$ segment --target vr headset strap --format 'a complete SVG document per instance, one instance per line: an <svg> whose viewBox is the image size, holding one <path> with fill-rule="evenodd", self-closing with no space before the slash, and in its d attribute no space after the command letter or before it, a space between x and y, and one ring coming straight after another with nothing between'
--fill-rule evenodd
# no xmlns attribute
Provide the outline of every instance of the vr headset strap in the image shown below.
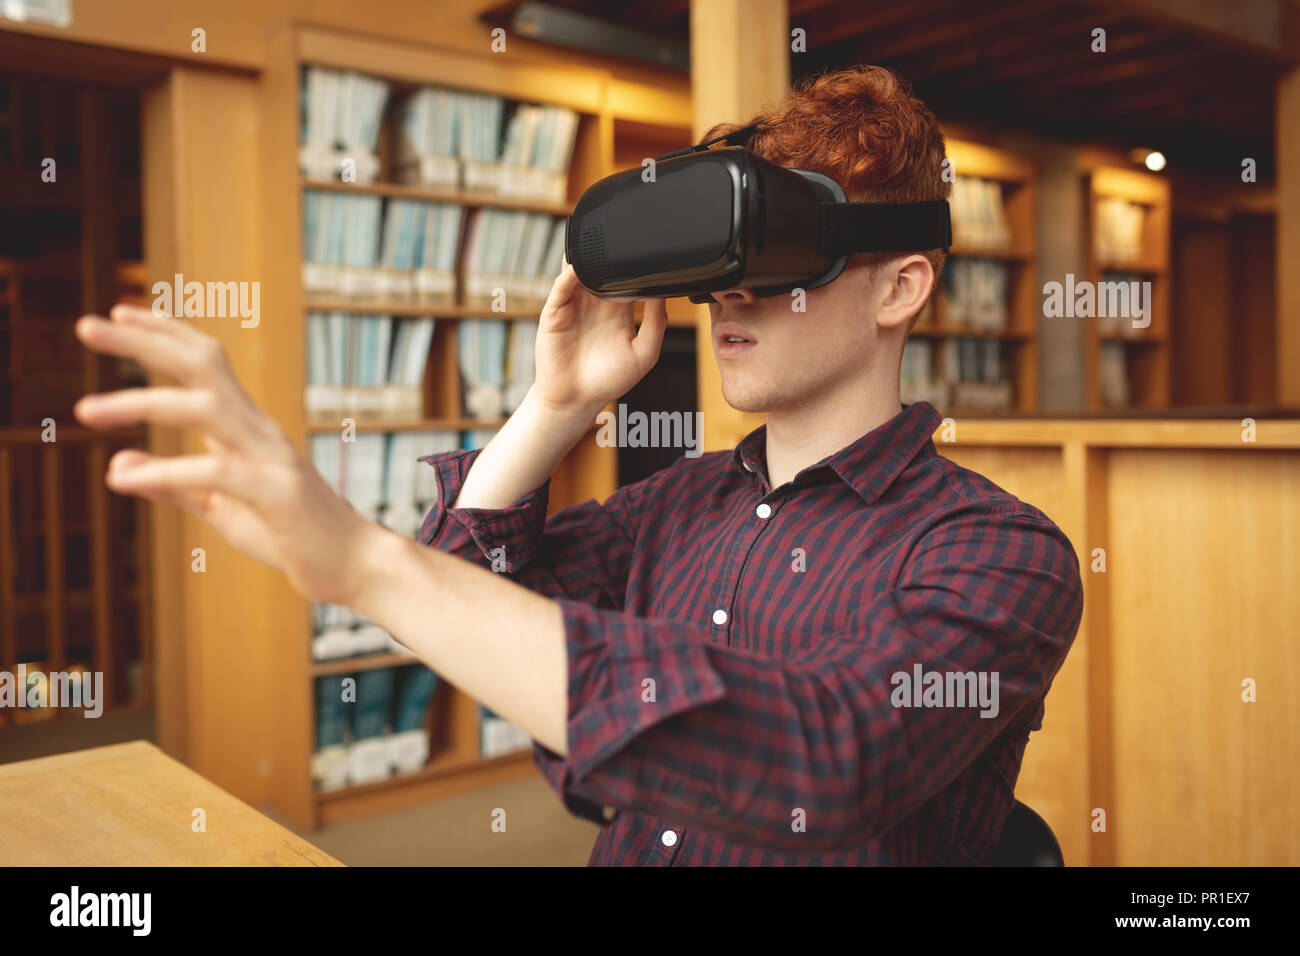
<svg viewBox="0 0 1300 956"><path fill-rule="evenodd" d="M946 254L952 245L952 228L948 202L944 200L894 203L821 203L822 221L821 250L834 256L856 253L909 252L941 248Z"/></svg>

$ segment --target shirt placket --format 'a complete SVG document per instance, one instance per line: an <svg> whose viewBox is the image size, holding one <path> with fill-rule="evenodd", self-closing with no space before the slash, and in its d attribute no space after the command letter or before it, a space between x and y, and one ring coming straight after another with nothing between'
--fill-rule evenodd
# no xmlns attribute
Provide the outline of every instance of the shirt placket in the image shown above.
<svg viewBox="0 0 1300 956"><path fill-rule="evenodd" d="M732 636L739 587L747 561L759 539L778 509L783 495L768 488L766 482L759 476L756 485L759 493L745 504L748 514L733 518L739 530L734 539L727 547L724 565L715 593L710 623L714 639L731 646ZM749 463L744 462L746 470L753 471Z"/></svg>

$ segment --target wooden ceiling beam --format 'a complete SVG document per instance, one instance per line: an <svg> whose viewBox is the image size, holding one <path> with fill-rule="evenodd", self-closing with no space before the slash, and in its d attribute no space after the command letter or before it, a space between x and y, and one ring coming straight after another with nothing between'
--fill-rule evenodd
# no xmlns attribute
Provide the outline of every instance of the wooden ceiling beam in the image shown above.
<svg viewBox="0 0 1300 956"><path fill-rule="evenodd" d="M1273 90L1272 81L1264 81L1258 75L1248 76L1238 73L1234 79L1227 71L1206 69L1153 87L1141 94L1116 99L1098 106L1097 97L1084 91L1074 96L1056 99L1056 108L1105 120L1113 120L1170 110L1210 94L1219 97L1235 97L1243 99L1249 96L1271 97Z"/></svg>
<svg viewBox="0 0 1300 956"><path fill-rule="evenodd" d="M1000 25L1010 21L1023 20L1027 14L1041 13L1044 7L1043 0L1023 0L1001 7L985 8L977 14L930 26L926 29L912 29L880 43L865 37L874 55L882 59L895 59L929 52L938 47L957 42L968 44L973 40L981 39Z"/></svg>
<svg viewBox="0 0 1300 956"><path fill-rule="evenodd" d="M1189 54L1186 49L1170 49L1166 46L1164 50L1112 61L1100 57L1083 68L1059 70L1056 75L1036 80L1034 92L1036 96L1052 96L1070 93L1077 90L1089 94L1096 93L1116 84L1126 84L1132 89L1140 88L1145 78L1155 76L1158 85L1164 85L1170 73L1190 65L1201 64L1215 60L1213 56Z"/></svg>
<svg viewBox="0 0 1300 956"><path fill-rule="evenodd" d="M1153 22L1163 23L1206 36L1258 55L1264 55L1277 62L1292 64L1300 62L1300 8L1291 0L1234 0L1230 4L1218 0L1106 0L1108 7L1131 14L1143 14Z"/></svg>
<svg viewBox="0 0 1300 956"><path fill-rule="evenodd" d="M924 29L935 19L938 11L960 9L960 4L950 0L915 0L903 3L852 5L852 13L845 13L846 4L842 2L809 15L791 13L790 28L804 28L810 50L822 50L897 24L903 24L902 29L909 32Z"/></svg>
<svg viewBox="0 0 1300 956"><path fill-rule="evenodd" d="M976 77L955 77L956 82L981 82L989 87L1038 78L1062 67L1067 54L1060 42L1068 38L1071 44L1077 44L1081 38L1090 40L1089 28L1096 24L1096 16L1090 16L1068 21L1059 28L1052 31L1052 43L1037 43L1033 37L1017 37L1015 42L1022 44L1028 41L1035 44L1037 51L1034 55L1017 55L1009 40L993 51L997 58L997 64ZM1154 31L1143 34L1125 32L1118 40L1130 47L1136 47L1156 37ZM1088 45L1079 48L1089 51Z"/></svg>
<svg viewBox="0 0 1300 956"><path fill-rule="evenodd" d="M1090 52L1088 34L1079 32L1068 48L1058 44L1071 34L1057 34L1053 45L1040 44L1034 34L1015 34L989 46L967 49L961 61L942 81L989 87L1030 79L1035 80L1069 71L1071 60L1077 61L1081 69L1087 58L1099 56ZM1149 31L1124 34L1117 38L1115 47L1107 46L1114 53L1124 53L1154 40L1159 34ZM943 74L939 61L914 67L906 62L898 62L897 66L918 81ZM1025 45L1034 45L1035 56L1018 55ZM1081 32L1087 23L1095 22L1095 17L1084 21L1070 21Z"/></svg>

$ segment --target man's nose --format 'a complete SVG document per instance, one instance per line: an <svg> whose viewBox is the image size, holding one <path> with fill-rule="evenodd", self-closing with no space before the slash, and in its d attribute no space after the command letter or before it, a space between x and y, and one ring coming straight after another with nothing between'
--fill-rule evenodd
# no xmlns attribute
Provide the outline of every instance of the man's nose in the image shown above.
<svg viewBox="0 0 1300 956"><path fill-rule="evenodd" d="M750 289L737 288L711 293L713 299L720 304L736 306L754 304L758 298Z"/></svg>

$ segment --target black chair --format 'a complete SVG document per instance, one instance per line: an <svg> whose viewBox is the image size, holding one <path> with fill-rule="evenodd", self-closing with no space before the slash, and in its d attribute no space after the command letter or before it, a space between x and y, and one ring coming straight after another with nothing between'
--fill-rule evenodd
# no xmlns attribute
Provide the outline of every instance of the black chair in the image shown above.
<svg viewBox="0 0 1300 956"><path fill-rule="evenodd" d="M1064 861L1057 839L1048 824L1028 806L1017 800L1007 818L997 844L986 862L987 866L1002 867L1064 867Z"/></svg>

